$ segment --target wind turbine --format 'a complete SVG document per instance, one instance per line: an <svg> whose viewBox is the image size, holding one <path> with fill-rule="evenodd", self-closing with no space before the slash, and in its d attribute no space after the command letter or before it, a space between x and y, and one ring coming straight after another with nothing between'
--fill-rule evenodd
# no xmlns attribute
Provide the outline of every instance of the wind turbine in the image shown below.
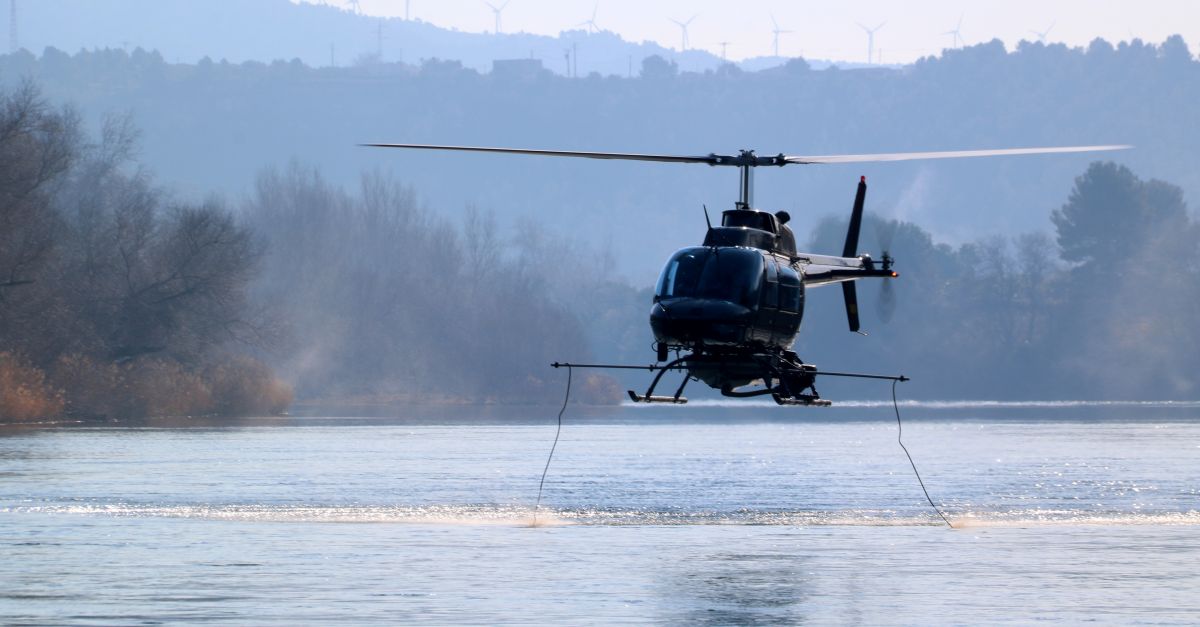
<svg viewBox="0 0 1200 627"><path fill-rule="evenodd" d="M779 58L779 36L782 34L789 34L795 32L790 30L781 30L776 20L773 15L770 15L773 25L772 33L773 35L773 42L774 56Z"/></svg>
<svg viewBox="0 0 1200 627"><path fill-rule="evenodd" d="M598 0L594 6L593 12L590 19L587 20L576 25L577 26L587 26L589 33L593 33L599 30L599 26L596 24L595 19L598 9Z"/></svg>
<svg viewBox="0 0 1200 627"><path fill-rule="evenodd" d="M963 15L960 13L960 18L955 28L944 32L943 35L950 35L952 38L952 48L961 48L962 44L961 31L961 26L963 19Z"/></svg>
<svg viewBox="0 0 1200 627"><path fill-rule="evenodd" d="M681 28L682 34L681 52L686 51L689 43L688 32L688 27L690 24L699 15L693 15L693 17L684 22L672 19L668 20L676 24Z"/></svg>
<svg viewBox="0 0 1200 627"><path fill-rule="evenodd" d="M858 25L868 34L868 64L872 64L874 61L874 34L886 24L886 20L873 28L869 28L859 22Z"/></svg>
<svg viewBox="0 0 1200 627"><path fill-rule="evenodd" d="M484 4L491 8L495 15L495 34L501 34L501 13L506 7L510 0L506 0L503 4L497 7L489 2L484 1Z"/></svg>
<svg viewBox="0 0 1200 627"><path fill-rule="evenodd" d="M1043 31L1030 30L1029 32L1035 35L1039 43L1045 43L1046 38L1050 32L1056 24L1056 20L1048 27Z"/></svg>
<svg viewBox="0 0 1200 627"><path fill-rule="evenodd" d="M722 52L721 55L722 60L725 61L726 59L726 51L727 47L731 42L726 41L718 42L721 47Z"/></svg>

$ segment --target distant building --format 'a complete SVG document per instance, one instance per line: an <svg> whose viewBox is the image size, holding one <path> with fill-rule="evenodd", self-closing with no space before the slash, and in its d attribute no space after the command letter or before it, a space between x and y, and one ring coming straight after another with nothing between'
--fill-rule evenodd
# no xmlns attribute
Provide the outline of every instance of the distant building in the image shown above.
<svg viewBox="0 0 1200 627"><path fill-rule="evenodd" d="M538 76L545 70L541 59L523 58L517 59L493 60L492 75L500 78L511 79L530 79Z"/></svg>

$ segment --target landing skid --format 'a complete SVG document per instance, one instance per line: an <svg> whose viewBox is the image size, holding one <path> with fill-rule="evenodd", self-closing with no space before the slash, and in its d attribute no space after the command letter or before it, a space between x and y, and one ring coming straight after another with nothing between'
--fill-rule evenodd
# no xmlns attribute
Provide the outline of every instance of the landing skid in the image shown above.
<svg viewBox="0 0 1200 627"><path fill-rule="evenodd" d="M791 350L778 353L748 352L732 354L689 354L662 365L633 366L628 365L553 363L552 367L645 370L656 373L644 395L628 389L627 394L633 403L687 404L688 400L682 393L690 380L700 380L717 389L726 397L743 398L770 395L776 404L783 406L808 406L827 407L833 405L830 401L820 398L813 384L817 376L845 377L888 380L902 382L910 380L904 376L898 376L819 371L815 366L801 362ZM655 390L665 374L672 370L683 372L683 379L673 395L654 395ZM744 387L759 381L762 387Z"/></svg>
<svg viewBox="0 0 1200 627"><path fill-rule="evenodd" d="M636 403L657 403L680 404L685 404L689 401L686 397L658 396L643 396L638 394L632 390L627 390L628 395L631 400Z"/></svg>
<svg viewBox="0 0 1200 627"><path fill-rule="evenodd" d="M775 402L780 405L801 406L809 406L828 407L832 405L831 401L807 395L802 395L796 397L788 398L784 398L777 396L774 397Z"/></svg>

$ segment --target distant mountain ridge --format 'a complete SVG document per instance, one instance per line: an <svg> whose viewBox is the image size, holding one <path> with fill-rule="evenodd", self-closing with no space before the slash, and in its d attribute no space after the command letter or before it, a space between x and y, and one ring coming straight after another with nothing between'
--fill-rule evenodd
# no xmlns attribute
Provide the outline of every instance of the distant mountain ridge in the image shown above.
<svg viewBox="0 0 1200 627"><path fill-rule="evenodd" d="M457 60L476 71L490 71L494 59L535 58L547 69L560 74L636 75L643 59L657 54L673 61L684 71L714 70L725 62L705 50L675 51L652 42L632 43L609 31L565 30L557 37L524 33L473 33L442 28L423 21L359 15L337 7L318 4L298 4L285 0L41 0L19 4L19 45L37 54L49 45L68 52L109 48L158 50L168 62L194 63L203 59L266 62L297 59L311 67L346 66L375 58L388 62L418 63L431 58ZM785 63L787 58L759 57L742 62L745 70L757 70ZM829 62L814 62L815 67L825 67ZM8 11L0 17L8 26Z"/></svg>

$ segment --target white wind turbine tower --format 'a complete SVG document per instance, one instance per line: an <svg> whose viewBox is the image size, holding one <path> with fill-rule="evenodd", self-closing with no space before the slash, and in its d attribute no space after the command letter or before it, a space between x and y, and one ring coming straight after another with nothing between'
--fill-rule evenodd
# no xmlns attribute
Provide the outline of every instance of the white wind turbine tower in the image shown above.
<svg viewBox="0 0 1200 627"><path fill-rule="evenodd" d="M731 42L726 41L718 42L721 47L721 57L724 62L726 59L726 55L727 47Z"/></svg>
<svg viewBox="0 0 1200 627"><path fill-rule="evenodd" d="M779 36L782 34L789 34L795 32L790 30L781 30L773 15L770 15L773 25L772 33L773 35L773 48L775 57L779 57Z"/></svg>
<svg viewBox="0 0 1200 627"><path fill-rule="evenodd" d="M952 36L952 48L962 48L961 27L964 15L960 14L960 18L955 28L941 34Z"/></svg>
<svg viewBox="0 0 1200 627"><path fill-rule="evenodd" d="M594 33L600 29L598 25L595 21L598 9L598 0L594 6L593 12L591 18L576 25L577 26L586 26L589 33Z"/></svg>
<svg viewBox="0 0 1200 627"><path fill-rule="evenodd" d="M1029 32L1037 37L1038 42L1044 44L1047 37L1056 24L1056 22L1054 22L1043 31L1030 30Z"/></svg>
<svg viewBox="0 0 1200 627"><path fill-rule="evenodd" d="M886 24L886 20L873 28L869 28L859 22L858 25L867 33L868 39L868 60L867 62L869 65L874 63L874 34Z"/></svg>
<svg viewBox="0 0 1200 627"><path fill-rule="evenodd" d="M670 21L676 24L681 28L682 34L681 53L687 50L689 42L688 31L688 27L690 24L699 15L693 15L691 18L684 22L668 18Z"/></svg>
<svg viewBox="0 0 1200 627"><path fill-rule="evenodd" d="M502 12L506 7L510 0L506 0L503 4L497 7L489 2L483 2L494 12L495 18L495 34L501 34L501 16Z"/></svg>

